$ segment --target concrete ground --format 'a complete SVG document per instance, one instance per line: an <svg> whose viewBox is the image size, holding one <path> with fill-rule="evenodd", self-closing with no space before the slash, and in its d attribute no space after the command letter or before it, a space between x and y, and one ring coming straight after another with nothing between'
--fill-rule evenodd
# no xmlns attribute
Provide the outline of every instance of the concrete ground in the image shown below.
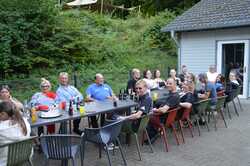
<svg viewBox="0 0 250 166"><path fill-rule="evenodd" d="M190 132L186 129L184 129L185 140L185 144L176 145L175 141L171 132L167 131L170 145L169 152L165 152L165 150L161 139L159 137L153 145L154 149L154 153L150 153L150 148L146 145L141 148L143 160L139 161L133 138L131 139L132 144L129 146L124 144L123 146L128 164L128 166L200 166L250 166L250 100L241 100L244 110L243 112L239 111L240 115L238 118L235 114L231 104L230 108L232 117L231 121L226 113L225 116L228 124L228 128L225 128L223 121L219 118L218 125L218 130L215 131L211 122L210 125L210 129L209 133L206 128L202 128L201 136L198 136L198 132L196 126L194 129L194 138L191 137ZM108 165L108 161L104 151L101 159L98 158L98 147L89 143L86 146L85 152L84 166L104 166ZM118 150L116 150L115 153L111 158L114 166L118 166L123 165L122 159ZM39 166L43 164L45 158L36 151L33 160L34 166ZM56 166L61 164L57 161L50 161L48 164ZM77 164L80 165L80 160Z"/></svg>

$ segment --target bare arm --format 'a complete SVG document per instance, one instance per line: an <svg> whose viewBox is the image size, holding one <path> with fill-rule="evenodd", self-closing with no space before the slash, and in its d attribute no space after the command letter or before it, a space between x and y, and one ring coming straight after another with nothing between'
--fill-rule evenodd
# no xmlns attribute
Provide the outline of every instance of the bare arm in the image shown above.
<svg viewBox="0 0 250 166"><path fill-rule="evenodd" d="M141 111L139 111L135 113L128 116L128 119L134 120L132 119L138 119L142 116L143 112Z"/></svg>
<svg viewBox="0 0 250 166"><path fill-rule="evenodd" d="M86 97L87 102L88 101L94 101L94 99L90 97L92 96L88 95Z"/></svg>
<svg viewBox="0 0 250 166"><path fill-rule="evenodd" d="M184 103L180 103L180 106L184 108L191 108L192 106L192 104L188 102L182 102Z"/></svg>
<svg viewBox="0 0 250 166"><path fill-rule="evenodd" d="M163 114L167 112L168 111L170 107L168 105L164 105L164 106L157 109L152 110L157 113L163 113Z"/></svg>

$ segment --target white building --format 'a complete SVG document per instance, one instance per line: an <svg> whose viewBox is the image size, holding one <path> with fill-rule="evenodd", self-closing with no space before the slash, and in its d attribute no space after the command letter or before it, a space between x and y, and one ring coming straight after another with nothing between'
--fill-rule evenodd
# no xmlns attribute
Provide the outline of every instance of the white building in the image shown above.
<svg viewBox="0 0 250 166"><path fill-rule="evenodd" d="M242 67L243 73L243 97L245 98L250 97L249 61L250 47L249 45L250 41L250 0L202 0L162 29L163 32L171 32L171 36L176 42L178 46L178 69L182 65L187 65L190 71L196 74L207 71L210 65L217 65L217 71L225 75L228 71L229 65L230 62L235 64L237 63Z"/></svg>

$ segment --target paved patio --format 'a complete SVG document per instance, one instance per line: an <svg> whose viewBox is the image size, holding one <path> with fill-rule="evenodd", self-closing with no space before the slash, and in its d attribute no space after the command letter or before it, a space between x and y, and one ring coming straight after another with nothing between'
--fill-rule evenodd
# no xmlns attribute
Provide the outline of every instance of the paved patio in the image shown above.
<svg viewBox="0 0 250 166"><path fill-rule="evenodd" d="M176 144L171 133L169 131L168 134L170 148L169 152L165 152L164 147L160 138L153 144L154 148L154 153L150 153L150 150L148 146L142 146L142 153L143 161L138 161L138 157L135 144L132 143L131 146L123 145L126 154L126 158L129 166L184 166L245 166L250 165L250 112L248 108L250 107L250 100L241 100L244 110L244 112L239 111L240 115L238 118L235 114L231 106L230 108L232 115L232 120L230 120L226 114L226 119L228 124L228 128L225 128L222 120L218 120L218 130L215 131L212 124L210 124L211 131L207 132L206 128L202 128L202 135L199 137L196 127L194 134L196 135L192 138L188 130L184 130L185 138L186 143L178 146ZM84 166L104 166L108 165L106 156L104 150L102 159L98 159L98 151L97 147L91 144L87 144L85 152ZM115 155L111 157L114 166L119 166L123 164L119 151L116 151ZM43 164L44 156L36 152L33 161L35 166L39 166ZM50 165L59 166L61 162L54 161L50 161Z"/></svg>

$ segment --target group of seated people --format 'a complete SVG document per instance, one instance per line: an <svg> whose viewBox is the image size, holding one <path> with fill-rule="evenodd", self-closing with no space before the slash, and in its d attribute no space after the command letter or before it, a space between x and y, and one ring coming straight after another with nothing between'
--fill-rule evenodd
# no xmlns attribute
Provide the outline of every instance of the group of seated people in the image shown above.
<svg viewBox="0 0 250 166"><path fill-rule="evenodd" d="M157 80L161 80L158 82L163 82L165 86L169 92L168 96L163 101L159 101L154 104L151 109L154 115L159 115L161 123L165 123L167 115L168 110L179 107L187 108L191 108L193 103L197 102L197 101L210 98L211 99L210 106L211 109L215 109L217 101L217 96L222 95L231 95L240 85L238 78L235 71L231 71L229 75L229 81L225 84L223 76L221 74L217 73L215 67L211 64L207 73L200 73L197 77L192 73L188 71L186 66L183 64L181 72L177 77L176 75L176 71L173 69L170 70L170 77L165 81L159 77L155 77L155 79L151 79L152 74L151 74L150 70L145 70L143 74L144 79L140 79L140 73L139 69L132 69L132 79L128 81L127 88L129 93L135 93L139 94L137 87L137 82L144 81L147 87L144 93L146 94L150 93L150 90L154 90L157 86L159 89L159 85L153 86L153 82L157 84ZM147 128L150 138L154 139L158 132L154 125L149 123ZM138 119L141 116L137 116ZM156 71L160 73L157 69Z"/></svg>
<svg viewBox="0 0 250 166"><path fill-rule="evenodd" d="M215 107L217 100L217 91L223 91L227 96L240 86L236 73L232 70L229 75L229 80L225 86L221 75L217 73L214 66L210 66L208 72L203 74L199 74L196 81L195 75L189 72L184 64L180 73L177 77L174 69L170 69L170 76L167 80L161 79L160 70L155 70L153 80L151 70L145 70L143 73L143 78L141 79L139 69L132 69L132 79L128 81L127 88L127 93L134 93L139 96L138 105L138 109L131 114L125 117L133 122L134 126L138 128L141 116L148 114L151 110L155 116L160 116L160 120L163 124L165 122L168 110L178 107L191 108L193 103L201 99L211 98L211 105ZM0 87L0 144L6 143L6 141L13 141L17 138L22 138L30 135L31 130L29 124L26 119L22 117L23 104L11 96L9 87L5 85ZM50 82L44 78L41 79L40 88L41 91L34 94L30 100L29 105L38 111L47 110L52 106L56 104L65 107L65 103L68 103L72 100L79 101L83 101L83 96L76 87L69 84L69 75L65 72L61 72L59 75L59 86L55 92L51 91L52 86ZM86 101L118 100L114 94L112 89L108 84L104 83L104 78L102 74L99 73L95 75L95 82L88 86L86 93ZM164 101L153 103L150 94L150 90L165 87L169 92ZM157 132L157 129L149 123L148 128L147 128L150 138L154 138ZM82 133L79 127L80 119L78 119L73 121L73 131L78 134ZM99 127L96 116L90 116L92 127ZM55 125L49 125L47 128L49 133L55 133ZM42 133L42 127L38 134Z"/></svg>

